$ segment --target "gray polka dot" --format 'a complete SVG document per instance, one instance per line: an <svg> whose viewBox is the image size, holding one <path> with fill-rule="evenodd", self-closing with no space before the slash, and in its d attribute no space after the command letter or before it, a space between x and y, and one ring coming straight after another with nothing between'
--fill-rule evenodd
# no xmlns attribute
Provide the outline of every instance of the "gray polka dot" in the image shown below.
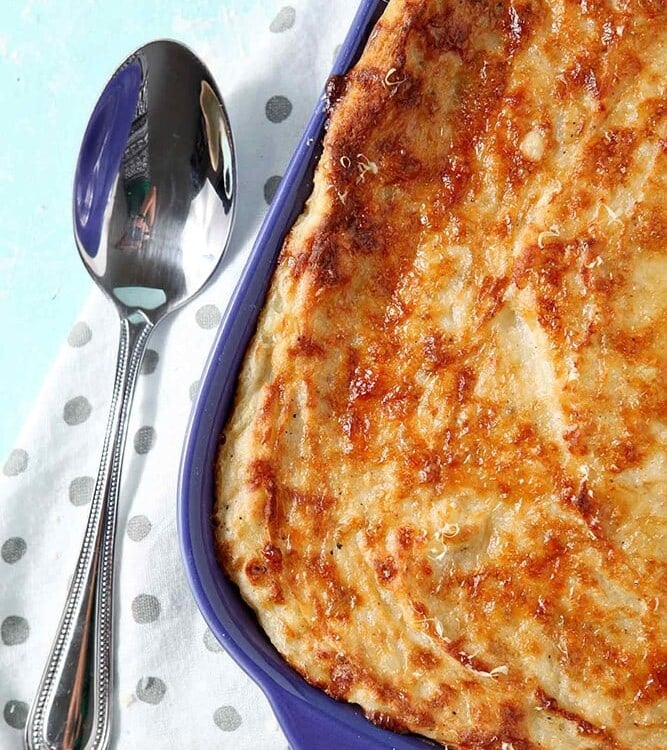
<svg viewBox="0 0 667 750"><path fill-rule="evenodd" d="M90 341L92 336L92 332L89 326L85 322L79 321L74 325L69 334L67 340L70 346L75 347L82 347Z"/></svg>
<svg viewBox="0 0 667 750"><path fill-rule="evenodd" d="M7 476L16 476L27 469L29 459L28 454L24 449L14 449L9 455L3 467L3 473Z"/></svg>
<svg viewBox="0 0 667 750"><path fill-rule="evenodd" d="M0 553L4 561L9 564L13 564L22 558L27 549L27 545L24 539L17 537L13 537L6 540L2 546Z"/></svg>
<svg viewBox="0 0 667 750"><path fill-rule="evenodd" d="M213 717L215 723L221 730L230 732L234 731L240 727L242 723L242 718L236 709L231 706L228 705L219 707L215 711Z"/></svg>
<svg viewBox="0 0 667 750"><path fill-rule="evenodd" d="M149 533L151 529L151 524L147 517L143 515L137 515L129 519L127 527L127 534L132 541L138 542L144 539Z"/></svg>
<svg viewBox="0 0 667 750"><path fill-rule="evenodd" d="M12 728L21 730L25 727L28 714L28 704L22 701L12 700L8 700L4 707L4 718L7 724Z"/></svg>
<svg viewBox="0 0 667 750"><path fill-rule="evenodd" d="M269 205L271 203L279 185L281 180L281 176L275 175L268 178L264 185L263 189L265 202Z"/></svg>
<svg viewBox="0 0 667 750"><path fill-rule="evenodd" d="M140 594L131 602L132 614L135 621L140 624L144 624L156 621L159 617L161 608L159 600L155 596L146 594Z"/></svg>
<svg viewBox="0 0 667 750"><path fill-rule="evenodd" d="M191 401L193 401L196 394L199 383L199 380L195 380L190 386L189 389L189 396Z"/></svg>
<svg viewBox="0 0 667 750"><path fill-rule="evenodd" d="M342 44L341 46L340 44L335 47L333 55L333 61L334 63L337 59L341 49Z"/></svg>
<svg viewBox="0 0 667 750"><path fill-rule="evenodd" d="M292 109L292 105L289 99L284 96L278 95L270 98L265 105L265 110L266 116L272 123L279 123L287 119L291 113Z"/></svg>
<svg viewBox="0 0 667 750"><path fill-rule="evenodd" d="M221 314L219 309L213 304L209 304L203 306L197 310L195 317L197 324L204 329L211 329L217 327L221 319Z"/></svg>
<svg viewBox="0 0 667 750"><path fill-rule="evenodd" d="M72 504L76 506L86 505L91 500L95 484L94 478L89 476L81 476L72 480L69 487L69 499Z"/></svg>
<svg viewBox="0 0 667 750"><path fill-rule="evenodd" d="M277 33L283 32L291 28L295 22L296 13L294 8L290 6L284 6L270 24L270 31Z"/></svg>
<svg viewBox="0 0 667 750"><path fill-rule="evenodd" d="M149 375L155 372L159 360L159 356L158 352L152 349L147 349L144 354L140 372L145 375Z"/></svg>
<svg viewBox="0 0 667 750"><path fill-rule="evenodd" d="M218 653L223 650L221 646L209 628L207 627L204 632L203 637L203 641L206 648L210 651L214 653Z"/></svg>
<svg viewBox="0 0 667 750"><path fill-rule="evenodd" d="M0 626L0 637L3 643L9 646L21 644L26 641L29 635L29 624L25 618L18 616L10 616L5 618Z"/></svg>
<svg viewBox="0 0 667 750"><path fill-rule="evenodd" d="M63 418L66 423L71 426L79 425L87 420L91 413L92 409L91 405L87 399L81 395L68 401L65 405L63 411Z"/></svg>
<svg viewBox="0 0 667 750"><path fill-rule="evenodd" d="M139 454L145 454L149 452L153 446L157 436L154 428L149 426L140 427L137 431L134 437L134 445L135 451Z"/></svg>
<svg viewBox="0 0 667 750"><path fill-rule="evenodd" d="M156 705L161 702L166 692L166 685L160 678L154 677L144 677L137 682L136 691L136 696L143 702Z"/></svg>

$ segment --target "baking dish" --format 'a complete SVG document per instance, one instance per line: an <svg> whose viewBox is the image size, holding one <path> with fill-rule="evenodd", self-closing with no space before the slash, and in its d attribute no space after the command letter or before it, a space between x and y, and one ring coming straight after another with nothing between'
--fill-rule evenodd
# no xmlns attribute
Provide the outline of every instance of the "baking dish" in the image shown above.
<svg viewBox="0 0 667 750"><path fill-rule="evenodd" d="M257 320L284 236L302 210L312 188L312 175L320 154L326 118L326 99L324 95L319 102L289 164L259 232L241 277L224 315L201 379L186 435L180 470L178 506L179 537L187 576L196 601L211 630L232 657L261 686L294 750L352 750L389 748L411 750L439 747L427 739L396 734L371 724L357 707L336 701L310 685L285 662L267 638L249 607L243 602L237 588L222 574L215 557L211 518L214 495L214 465L219 436L232 401L237 372ZM363 0L333 68L332 75L344 73L357 61L374 26L386 6L385 0Z"/></svg>

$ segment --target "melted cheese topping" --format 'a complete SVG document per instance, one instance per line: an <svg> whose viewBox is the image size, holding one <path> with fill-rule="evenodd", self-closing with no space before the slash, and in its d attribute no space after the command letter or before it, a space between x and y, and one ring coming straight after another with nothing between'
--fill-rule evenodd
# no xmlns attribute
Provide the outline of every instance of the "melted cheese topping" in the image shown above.
<svg viewBox="0 0 667 750"><path fill-rule="evenodd" d="M334 87L338 91L311 199L285 242L265 308L240 375L236 403L220 447L215 523L220 559L282 655L308 679L337 698L359 703L373 721L397 730L417 732L461 747L505 750L621 748L647 750L666 747L665 565L667 289L666 122L667 16L661 0L391 0L358 65Z"/></svg>

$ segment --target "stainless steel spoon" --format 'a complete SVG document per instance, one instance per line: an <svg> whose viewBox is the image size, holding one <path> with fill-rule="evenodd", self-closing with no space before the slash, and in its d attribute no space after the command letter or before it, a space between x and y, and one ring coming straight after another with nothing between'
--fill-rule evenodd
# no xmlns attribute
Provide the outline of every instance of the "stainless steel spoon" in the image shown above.
<svg viewBox="0 0 667 750"><path fill-rule="evenodd" d="M172 41L156 41L137 50L117 70L102 93L84 135L74 180L74 229L79 253L95 281L117 308L120 318L120 343L109 419L85 536L53 646L26 724L25 745L30 750L96 750L109 747L113 669L112 646L113 574L116 511L127 426L137 375L150 333L160 320L198 293L216 269L228 242L236 200L236 171L231 129L219 92L207 68L187 49Z"/></svg>

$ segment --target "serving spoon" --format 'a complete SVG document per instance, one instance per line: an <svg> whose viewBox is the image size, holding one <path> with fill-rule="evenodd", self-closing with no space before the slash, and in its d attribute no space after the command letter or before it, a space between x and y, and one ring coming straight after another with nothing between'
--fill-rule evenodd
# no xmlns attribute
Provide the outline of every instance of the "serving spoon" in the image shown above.
<svg viewBox="0 0 667 750"><path fill-rule="evenodd" d="M74 233L79 253L92 277L117 309L120 319L120 338L111 407L85 535L57 632L26 726L25 743L28 750L98 750L109 747L113 669L112 628L114 560L116 513L125 440L137 375L151 331L166 316L197 294L214 272L227 246L236 202L236 165L230 125L220 94L208 70L190 50L173 41L155 41L137 50L114 73L96 104L83 139L74 180Z"/></svg>

